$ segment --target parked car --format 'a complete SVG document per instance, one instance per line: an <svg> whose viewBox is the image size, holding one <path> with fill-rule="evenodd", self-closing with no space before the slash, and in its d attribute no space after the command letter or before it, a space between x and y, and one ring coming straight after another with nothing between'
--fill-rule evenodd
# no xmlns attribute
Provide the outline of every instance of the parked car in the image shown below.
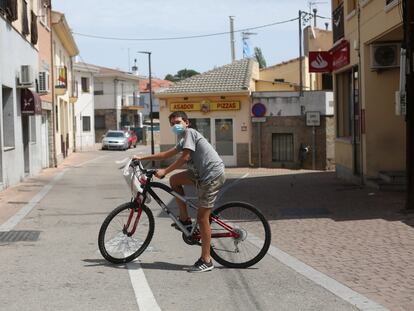
<svg viewBox="0 0 414 311"><path fill-rule="evenodd" d="M129 144L127 135L125 131L109 130L105 135L102 140L102 149L116 149L125 150L129 148Z"/></svg>
<svg viewBox="0 0 414 311"><path fill-rule="evenodd" d="M136 148L138 141L138 139L135 132L131 130L125 131L128 138L128 146L130 149L133 145L134 148Z"/></svg>

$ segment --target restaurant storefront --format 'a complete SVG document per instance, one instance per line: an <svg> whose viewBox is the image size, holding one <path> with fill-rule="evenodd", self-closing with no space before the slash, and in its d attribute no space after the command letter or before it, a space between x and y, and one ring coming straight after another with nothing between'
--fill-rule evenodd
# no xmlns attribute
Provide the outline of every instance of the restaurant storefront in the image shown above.
<svg viewBox="0 0 414 311"><path fill-rule="evenodd" d="M255 84L253 78L258 76L258 65L254 60L244 59L184 80L156 94L160 102L160 150L164 151L174 147L177 142L175 135L171 132L168 117L173 111L183 111L187 113L191 127L199 131L213 146L228 167L235 166L248 166L251 162L250 153L251 145L251 105L250 96Z"/></svg>

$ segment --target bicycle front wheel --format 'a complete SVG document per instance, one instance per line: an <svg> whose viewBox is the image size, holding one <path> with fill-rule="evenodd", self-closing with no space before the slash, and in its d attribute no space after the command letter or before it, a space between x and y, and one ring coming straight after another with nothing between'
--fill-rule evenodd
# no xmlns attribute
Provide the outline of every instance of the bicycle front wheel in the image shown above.
<svg viewBox="0 0 414 311"><path fill-rule="evenodd" d="M135 202L130 202L121 205L111 212L104 221L101 227L98 238L98 243L99 249L103 257L110 262L116 264L121 264L129 262L138 257L148 246L152 238L154 231L154 218L150 209L144 205L137 207Z"/></svg>
<svg viewBox="0 0 414 311"><path fill-rule="evenodd" d="M216 261L224 266L232 268L247 268L259 262L265 255L269 248L271 240L271 234L270 227L266 219L258 209L248 203L240 202L231 202L219 207L212 212L212 219L211 226L212 230L211 255ZM237 238L228 236L229 229L220 224L221 220L225 225L229 226L238 234ZM216 216L218 221L214 220Z"/></svg>

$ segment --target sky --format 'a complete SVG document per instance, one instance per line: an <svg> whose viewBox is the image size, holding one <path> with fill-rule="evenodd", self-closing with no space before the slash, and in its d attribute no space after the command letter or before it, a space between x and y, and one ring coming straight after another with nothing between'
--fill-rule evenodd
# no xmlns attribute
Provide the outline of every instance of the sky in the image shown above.
<svg viewBox="0 0 414 311"><path fill-rule="evenodd" d="M234 16L234 30L246 29L296 18L300 9L309 12L309 0L166 0L124 0L120 1L98 0L53 0L53 10L64 13L80 51L79 60L96 65L119 69L127 71L136 58L140 75L148 75L148 56L137 51L151 51L151 70L154 77L164 78L166 74L173 74L182 69L193 69L201 73L231 62L230 34L200 38L160 41L135 41L105 40L81 36L75 33L90 35L121 38L164 38L201 35L226 32L230 29L229 16ZM254 35L250 36L249 43L252 50L256 46L260 48L268 66L298 57L299 53L298 32L298 20L291 22L253 30ZM330 17L330 1L315 1L313 7L318 8L318 16ZM235 41L236 59L243 58L243 45L241 32L235 32ZM318 28L325 28L325 23L331 20L318 18L317 23Z"/></svg>

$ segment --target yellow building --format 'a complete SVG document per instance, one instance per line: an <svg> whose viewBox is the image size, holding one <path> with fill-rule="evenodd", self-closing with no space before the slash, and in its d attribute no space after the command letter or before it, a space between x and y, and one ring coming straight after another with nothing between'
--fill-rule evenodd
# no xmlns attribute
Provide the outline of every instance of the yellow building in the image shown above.
<svg viewBox="0 0 414 311"><path fill-rule="evenodd" d="M395 95L399 88L400 62L400 44L403 38L402 20L399 6L400 0L332 0L333 18L333 31L334 43L331 53L333 55L336 129L335 156L337 175L343 178L366 182L381 175L383 171L390 173L405 170L405 127L404 116L396 114Z"/></svg>
<svg viewBox="0 0 414 311"><path fill-rule="evenodd" d="M56 11L52 11L51 19L52 29L52 46L54 89L54 105L55 120L54 125L55 129L55 148L57 165L67 156L74 151L75 143L74 108L74 104L77 99L77 86L74 82L73 75L73 57L80 53L75 42L64 14Z"/></svg>
<svg viewBox="0 0 414 311"><path fill-rule="evenodd" d="M190 126L200 131L214 147L223 160L226 166L248 166L250 161L251 115L251 102L250 98L251 92L255 90L255 78L257 79L259 72L258 63L252 59L243 59L184 80L156 94L160 102L160 148L162 152L176 145L176 138L170 130L168 116L174 111L180 110L186 112L190 119Z"/></svg>

